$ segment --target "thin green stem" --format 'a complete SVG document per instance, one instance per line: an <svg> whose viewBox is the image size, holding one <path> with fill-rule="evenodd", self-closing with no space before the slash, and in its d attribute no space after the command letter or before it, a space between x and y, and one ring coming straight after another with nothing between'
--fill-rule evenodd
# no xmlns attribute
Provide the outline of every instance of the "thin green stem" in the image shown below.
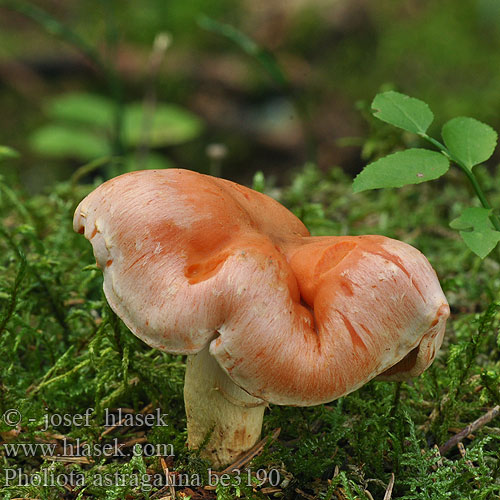
<svg viewBox="0 0 500 500"><path fill-rule="evenodd" d="M214 33L224 36L234 42L246 53L260 63L260 64L273 81L290 100L294 108L302 128L306 147L307 160L316 164L317 155L316 151L317 147L311 125L308 103L304 95L300 93L294 88L290 79L278 62L274 54L258 45L253 39L249 37L239 30L228 24L221 23L207 16L203 15L198 18L198 23L202 28Z"/></svg>
<svg viewBox="0 0 500 500"><path fill-rule="evenodd" d="M116 159L111 156L104 156L106 157L101 157L79 167L70 178L71 187L75 187L81 179L83 177L93 172L100 167L109 163Z"/></svg>
<svg viewBox="0 0 500 500"><path fill-rule="evenodd" d="M31 19L43 27L46 31L52 35L62 39L79 50L101 70L105 70L106 66L104 62L97 51L75 32L59 21L43 9L29 2L25 2L18 0L0 0L0 5L15 11Z"/></svg>
<svg viewBox="0 0 500 500"><path fill-rule="evenodd" d="M124 106L123 86L115 64L114 63L117 59L117 51L119 40L119 34L116 22L116 18L113 5L111 0L106 0L103 4L104 16L106 27L106 33L107 55L106 60L107 64L105 73L108 84L109 90L115 102L114 130L113 131L113 155L118 158L124 156L125 150L123 140ZM113 177L119 174L116 162L112 160L108 167L108 176Z"/></svg>
<svg viewBox="0 0 500 500"><path fill-rule="evenodd" d="M103 5L107 34L108 56L104 59L100 54L98 50L65 24L58 20L42 8L35 5L28 1L16 0L0 0L0 6L16 11L38 23L46 32L63 40L84 54L104 76L110 93L115 102L115 111L113 133L113 157L123 157L125 150L123 139L124 105L123 86L115 64L116 56L116 48L118 44L119 35L115 21L115 17L111 0L106 0ZM114 177L120 173L116 162L113 158L107 168L107 177Z"/></svg>
<svg viewBox="0 0 500 500"><path fill-rule="evenodd" d="M471 184L479 200L484 208L490 210L493 208L488 201L474 173L459 160L440 142L426 134L421 134L422 137L427 140L435 146L446 156L452 161L458 165L461 170L465 173ZM500 220L496 214L492 213L490 216L490 220L497 231L500 231Z"/></svg>

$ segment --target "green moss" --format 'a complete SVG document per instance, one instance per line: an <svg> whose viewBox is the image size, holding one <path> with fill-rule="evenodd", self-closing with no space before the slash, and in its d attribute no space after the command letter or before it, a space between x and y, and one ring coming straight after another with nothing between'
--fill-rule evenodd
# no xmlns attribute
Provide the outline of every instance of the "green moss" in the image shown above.
<svg viewBox="0 0 500 500"><path fill-rule="evenodd" d="M423 376L404 384L373 382L352 394L329 404L311 408L271 407L265 416L264 436L279 427L282 434L249 464L256 477L248 483L246 473L211 491L219 498L279 498L299 498L300 492L319 499L383 497L392 472L396 475L392 499L497 498L500 493L500 434L497 421L490 422L464 441L466 456L462 457L456 447L440 458L433 449L500 402L499 303L498 261L491 257L483 261L471 254L447 224L471 198L461 179L452 175L446 185L436 182L401 189L352 194L350 179L337 168L325 173L310 164L298 172L289 186L272 193L302 218L315 235L379 233L407 241L424 252L437 270L453 311L443 348L433 365ZM102 276L93 264L91 246L71 229L72 213L78 201L93 187L59 184L49 193L30 198L3 183L0 188L0 415L14 408L22 414L21 433L12 437L13 428L0 418L0 432L7 443L62 443L62 436L98 447L104 444L127 443L123 456L105 457L96 453L77 463L54 461L36 454L8 453L4 444L0 445L0 490L3 499L23 497L50 499L63 498L148 499L159 489L139 479L163 473L161 460L132 445L171 443L175 456L164 456L168 469L209 481L206 463L185 449L186 429L182 394L184 358L154 351L132 335L108 307L102 295ZM166 414L167 426L148 428L119 428L103 436L105 408L128 408L138 412L151 404ZM6 483L7 469L20 469L25 473L81 474L87 484L70 492L61 486L17 485L17 480ZM92 407L88 426L57 425L44 432L46 414L81 414ZM482 171L484 185L492 190L500 178ZM125 483L99 484L102 477L120 477ZM177 491L195 495L198 487L177 486ZM492 195L492 203L500 205L499 195ZM259 177L259 188L266 190L265 181ZM279 473L280 479L274 492L271 488Z"/></svg>

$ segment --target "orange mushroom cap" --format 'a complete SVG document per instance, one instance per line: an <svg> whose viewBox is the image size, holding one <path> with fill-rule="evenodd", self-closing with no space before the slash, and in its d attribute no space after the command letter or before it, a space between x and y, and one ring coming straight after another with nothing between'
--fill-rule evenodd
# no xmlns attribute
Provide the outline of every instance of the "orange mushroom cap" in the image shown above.
<svg viewBox="0 0 500 500"><path fill-rule="evenodd" d="M299 219L272 198L231 182L185 170L136 171L117 177L100 186L80 203L75 213L74 228L92 242L96 259L104 274L104 291L111 307L134 333L152 347L173 353L194 354L210 344L210 352L233 382L253 396L275 404L306 406L331 401L356 389L375 377L397 380L420 374L431 364L442 341L449 308L434 271L422 253L407 244L381 236L333 237L312 237Z"/></svg>

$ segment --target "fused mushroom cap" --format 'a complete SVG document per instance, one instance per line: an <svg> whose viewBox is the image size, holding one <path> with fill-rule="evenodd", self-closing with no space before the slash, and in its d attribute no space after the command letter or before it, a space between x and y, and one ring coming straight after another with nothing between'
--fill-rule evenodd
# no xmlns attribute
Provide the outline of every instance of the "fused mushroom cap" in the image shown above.
<svg viewBox="0 0 500 500"><path fill-rule="evenodd" d="M333 400L358 388L376 376L391 380L398 380L419 374L429 366L441 344L449 309L434 271L419 250L401 242L380 236L336 237L311 237L303 224L284 207L269 197L231 182L188 171L172 169L160 171L141 171L123 175L104 183L82 201L75 213L74 228L92 242L96 259L104 274L104 290L111 307L137 336L153 347L174 353L194 354L210 344L210 352L233 381L249 393L270 403L306 406Z"/></svg>

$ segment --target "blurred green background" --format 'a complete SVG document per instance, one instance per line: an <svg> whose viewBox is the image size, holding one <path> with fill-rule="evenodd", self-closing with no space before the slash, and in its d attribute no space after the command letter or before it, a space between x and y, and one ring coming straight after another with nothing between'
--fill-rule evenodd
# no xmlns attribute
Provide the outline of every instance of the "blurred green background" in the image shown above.
<svg viewBox="0 0 500 500"><path fill-rule="evenodd" d="M459 115L475 117L500 131L500 0L169 0L118 1L114 0L0 0L0 362L0 411L19 407L28 424L15 433L0 418L0 438L26 442L66 435L93 443L105 436L98 415L109 405L141 411L151 402L169 413L169 424L147 432L148 443L174 443L179 454L170 470L207 472L204 464L186 448L182 385L184 366L182 358L150 349L118 322L103 299L101 274L93 265L91 245L71 229L75 205L101 181L129 170L175 166L224 177L252 186L279 200L305 223L313 235L378 234L400 239L422 250L436 270L453 312L441 352L425 375L402 385L374 383L332 404L303 409L272 406L265 416L264 436L282 427L280 439L253 462L253 467L277 467L283 475L283 498L319 498L370 499L391 496L386 486L395 473L394 499L498 498L500 433L497 420L465 439L466 453L454 448L441 457L434 449L500 402L499 306L500 268L497 252L481 261L447 225L477 205L465 173L454 167L442 179L417 186L353 193L351 178L368 163L395 150L418 145L419 138L373 118L369 105L379 91L393 89L426 101L436 116L428 134L438 138L442 124ZM155 457L82 464L50 461L49 457L7 457L1 453L0 467L22 467L26 472L48 470L84 470L88 480L110 471L165 470ZM116 485L88 490L6 486L0 476L0 498L136 498L145 498L137 488ZM99 408L93 425L45 436L38 428L47 411L84 413L88 407ZM473 170L494 208L500 206L500 150L490 160ZM236 498L232 487L216 492L221 500ZM144 435L132 429L122 439Z"/></svg>
<svg viewBox="0 0 500 500"><path fill-rule="evenodd" d="M349 174L357 173L369 161L402 142L397 132L373 122L368 112L371 99L382 89L395 89L427 101L437 116L430 133L435 133L446 120L458 115L474 116L500 130L500 2L496 0L413 0L402 2L395 0L211 0L144 0L138 3L109 0L19 2L0 0L0 144L15 148L21 156L1 163L2 174L12 183L20 183L31 193L70 177L80 167L101 158L86 176L108 176L134 169L177 166L249 183L257 169L274 178L277 183L287 182L290 172L312 159L323 169L339 165ZM274 56L289 81L285 86L274 81L257 58L249 56L233 41L200 25L201 14L237 28Z"/></svg>

